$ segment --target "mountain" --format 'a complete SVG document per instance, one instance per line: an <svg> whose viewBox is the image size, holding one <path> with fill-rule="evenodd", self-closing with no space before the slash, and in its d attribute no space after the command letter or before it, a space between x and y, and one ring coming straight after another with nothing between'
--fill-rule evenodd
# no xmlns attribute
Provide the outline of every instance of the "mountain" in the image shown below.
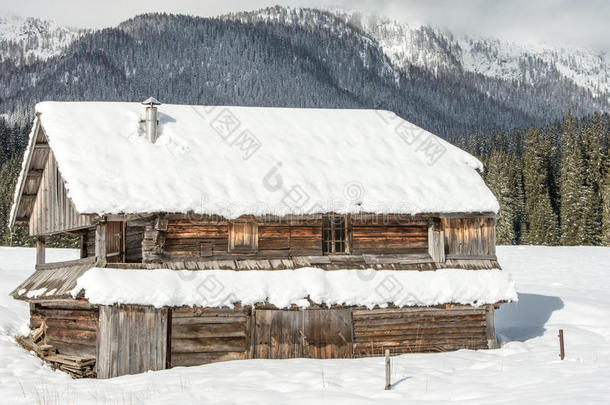
<svg viewBox="0 0 610 405"><path fill-rule="evenodd" d="M74 31L42 21L27 18L24 23L5 24L3 38L21 52L7 51L0 63L0 112L11 122L22 127L30 120L33 105L40 100L117 100L140 101L151 95L167 103L387 109L424 128L443 136L544 125L561 118L570 108L575 116L583 116L595 111L609 111L607 92L603 87L573 79L556 63L508 50L516 59L505 62L500 52L504 45L499 42L472 43L427 26L411 27L374 17L312 9L274 7L261 10L209 18L162 14L146 14L128 20L115 27L93 31ZM10 156L22 150L22 137L13 137L11 143L2 139L3 153ZM505 73L496 66L518 66L524 74L512 68ZM475 54L491 67L472 62Z"/></svg>
<svg viewBox="0 0 610 405"><path fill-rule="evenodd" d="M39 60L45 60L59 54L74 41L84 34L85 30L79 30L59 25L52 21L35 18L24 18L16 16L0 16L0 62L9 61L17 65L30 65Z"/></svg>
<svg viewBox="0 0 610 405"><path fill-rule="evenodd" d="M536 115L559 118L570 108L578 115L583 115L595 110L608 111L610 100L610 66L606 55L601 52L565 46L556 46L536 44L521 44L494 39L463 36L457 37L450 32L427 25L402 23L377 15L364 15L359 12L334 10L325 14L344 21L351 31L359 32L374 41L395 67L407 75L415 68L428 72L438 78L464 82L494 99L516 109ZM295 9L276 7L254 11L230 14L226 18L253 23L266 23L290 25L310 28L327 25L328 18L320 18L319 10Z"/></svg>
<svg viewBox="0 0 610 405"><path fill-rule="evenodd" d="M585 90L589 90L593 96L604 96L608 100L610 89L610 68L607 57L604 53L591 50L565 46L538 44L522 44L490 38L481 38L466 36L455 37L452 33L424 25L411 25L376 16L364 17L355 13L343 15L376 39L386 55L390 58L395 65L404 69L412 65L430 70L441 69L457 72L464 71L480 74L486 77L518 82L527 85L548 85L550 81L559 80L569 82Z"/></svg>

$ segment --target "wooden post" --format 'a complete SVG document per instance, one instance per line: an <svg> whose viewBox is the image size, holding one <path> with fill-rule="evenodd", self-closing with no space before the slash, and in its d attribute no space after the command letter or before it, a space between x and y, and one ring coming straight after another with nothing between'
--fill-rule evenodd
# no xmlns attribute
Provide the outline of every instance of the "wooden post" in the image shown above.
<svg viewBox="0 0 610 405"><path fill-rule="evenodd" d="M493 304L488 304L486 310L486 336L488 345L488 349L498 349L497 335L496 337L495 325L494 306Z"/></svg>
<svg viewBox="0 0 610 405"><path fill-rule="evenodd" d="M87 244L86 233L84 232L83 231L80 235L80 258L86 258L87 256Z"/></svg>
<svg viewBox="0 0 610 405"><path fill-rule="evenodd" d="M564 346L563 329L561 329L560 328L558 338L559 336L560 350L560 359L563 360L564 360L565 356Z"/></svg>
<svg viewBox="0 0 610 405"><path fill-rule="evenodd" d="M436 228L433 220L428 223L428 251L433 261L439 263L445 262L444 233L443 231Z"/></svg>
<svg viewBox="0 0 610 405"><path fill-rule="evenodd" d="M106 223L99 223L96 228L95 241L95 254L98 260L106 260Z"/></svg>
<svg viewBox="0 0 610 405"><path fill-rule="evenodd" d="M387 348L385 351L385 390L390 390L391 388L391 377L390 356L390 352Z"/></svg>
<svg viewBox="0 0 610 405"><path fill-rule="evenodd" d="M36 265L41 265L46 263L46 256L45 252L46 244L45 237L43 236L38 236L36 239Z"/></svg>

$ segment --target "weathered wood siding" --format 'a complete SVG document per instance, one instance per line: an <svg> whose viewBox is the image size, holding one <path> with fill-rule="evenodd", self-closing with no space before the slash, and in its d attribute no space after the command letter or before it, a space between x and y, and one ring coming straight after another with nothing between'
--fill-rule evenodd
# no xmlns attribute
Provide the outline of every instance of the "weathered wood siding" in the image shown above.
<svg viewBox="0 0 610 405"><path fill-rule="evenodd" d="M426 221L414 221L410 219L404 219L399 216L380 216L372 215L368 216L358 216L351 219L351 254L394 254L427 253L428 249L428 226Z"/></svg>
<svg viewBox="0 0 610 405"><path fill-rule="evenodd" d="M249 332L249 310L231 309L208 309L176 308L171 311L171 353L168 361L171 366L189 366L205 364L213 362L248 358Z"/></svg>
<svg viewBox="0 0 610 405"><path fill-rule="evenodd" d="M258 251L250 253L229 252L229 226L228 222L210 223L182 220L174 220L169 222L164 245L164 256L169 258L192 257L212 257L219 259L238 257L250 257L254 255L262 257L287 257L297 255L322 255L321 226L321 220L314 223L300 224L287 222L278 224L270 224L258 225Z"/></svg>
<svg viewBox="0 0 610 405"><path fill-rule="evenodd" d="M185 257L212 257L219 260L240 257L249 257L278 258L298 256L313 256L322 255L322 219L303 221L288 220L276 223L263 223L258 225L258 251L249 253L229 252L229 222L208 223L189 220L170 220L164 240L163 254L165 258L174 259ZM427 221L415 221L407 219L393 218L381 222L374 216L348 220L349 233L352 237L348 243L351 254L426 254L428 243Z"/></svg>
<svg viewBox="0 0 610 405"><path fill-rule="evenodd" d="M36 266L37 270L10 293L14 298L28 301L62 299L73 299L71 292L76 287L77 279L96 264L93 258L86 258L63 262L48 263Z"/></svg>
<svg viewBox="0 0 610 405"><path fill-rule="evenodd" d="M373 309L340 307L278 310L265 305L260 308L182 308L160 309L132 305L100 306L99 311L85 302L71 304L50 302L31 304L31 329L38 328L44 321L46 325L45 343L51 344L62 354L96 358L98 379L180 366L192 366L221 361L255 358L274 359L297 358L317 358L322 359L381 356L387 348L392 354L493 348L497 347L494 325L494 305L488 305L476 308L468 306L424 307Z"/></svg>
<svg viewBox="0 0 610 405"><path fill-rule="evenodd" d="M29 230L31 235L45 235L65 231L79 229L89 226L91 221L89 216L78 214L71 200L69 199L63 178L59 172L57 164L52 151L49 151L48 156L42 174L42 178L40 184L32 210L29 223Z"/></svg>
<svg viewBox="0 0 610 405"><path fill-rule="evenodd" d="M354 357L381 356L387 348L395 354L401 353L447 351L462 349L477 349L488 348L487 317L488 308L459 307L450 309L432 308L402 308L363 310L352 310L354 333Z"/></svg>
<svg viewBox="0 0 610 405"><path fill-rule="evenodd" d="M97 372L98 378L110 378L122 375L141 373L150 370L166 369L167 351L168 310L149 307L126 305L118 306L100 306L99 313L99 327L96 344Z"/></svg>
<svg viewBox="0 0 610 405"><path fill-rule="evenodd" d="M253 358L280 359L305 357L303 337L303 312L299 310L290 311L274 310L256 310L254 316L254 322L255 326L252 338L253 344Z"/></svg>
<svg viewBox="0 0 610 405"><path fill-rule="evenodd" d="M489 258L493 259L496 257L495 240L495 218L491 217L470 217L468 218L442 218L442 225L444 232L445 244L445 255L446 259Z"/></svg>
<svg viewBox="0 0 610 405"><path fill-rule="evenodd" d="M124 237L125 231L124 226L124 222L120 221L108 221L105 225L105 240L106 260L109 262L125 262L125 257L124 253L125 249L124 243L125 241Z"/></svg>
<svg viewBox="0 0 610 405"><path fill-rule="evenodd" d="M137 263L142 262L142 242L144 237L145 227L143 224L128 222L127 221L125 229L125 263Z"/></svg>
<svg viewBox="0 0 610 405"><path fill-rule="evenodd" d="M370 310L362 308L300 309L286 310L255 308L250 311L225 309L182 309L174 310L171 323L171 366L184 366L204 364L211 362L250 358L281 359L290 358L318 358L322 359L379 356L388 348L393 354L417 352L448 351L462 349L480 349L496 347L492 305L478 308L463 306L440 308L395 308Z"/></svg>
<svg viewBox="0 0 610 405"><path fill-rule="evenodd" d="M34 329L39 327L44 320L46 324L45 343L54 346L60 354L72 355L82 357L96 357L96 342L97 332L98 312L95 307L69 305L60 303L54 304L50 302L43 304L36 303L30 305L30 327Z"/></svg>
<svg viewBox="0 0 610 405"><path fill-rule="evenodd" d="M350 310L342 309L279 310L263 310L254 310L254 327L252 331L252 357L257 358L279 359L304 357L325 359L336 358L347 358L352 357L352 327Z"/></svg>

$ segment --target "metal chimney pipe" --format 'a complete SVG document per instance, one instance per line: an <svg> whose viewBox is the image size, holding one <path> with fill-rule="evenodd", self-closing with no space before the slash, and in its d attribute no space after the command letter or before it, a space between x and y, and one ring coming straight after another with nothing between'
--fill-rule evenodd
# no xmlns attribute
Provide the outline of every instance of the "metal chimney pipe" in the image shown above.
<svg viewBox="0 0 610 405"><path fill-rule="evenodd" d="M157 130L158 126L157 107L155 107L162 104L159 101L152 97L151 97L141 103L147 106L145 113L145 130L147 139L152 143L156 142L158 135Z"/></svg>

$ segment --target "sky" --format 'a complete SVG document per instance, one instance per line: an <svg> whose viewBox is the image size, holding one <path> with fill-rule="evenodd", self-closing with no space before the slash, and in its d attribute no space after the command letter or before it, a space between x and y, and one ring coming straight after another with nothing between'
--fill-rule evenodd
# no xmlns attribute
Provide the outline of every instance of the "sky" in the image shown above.
<svg viewBox="0 0 610 405"><path fill-rule="evenodd" d="M14 14L24 16L33 16L53 19L62 24L84 28L96 28L113 26L124 20L144 12L166 12L205 16L214 16L234 11L251 10L276 5L319 7L337 7L366 12L373 12L406 22L427 23L456 33L499 38L504 40L524 42L562 43L588 47L610 53L610 0L349 0L151 0L139 1L117 0L23 0L0 0L0 14Z"/></svg>

